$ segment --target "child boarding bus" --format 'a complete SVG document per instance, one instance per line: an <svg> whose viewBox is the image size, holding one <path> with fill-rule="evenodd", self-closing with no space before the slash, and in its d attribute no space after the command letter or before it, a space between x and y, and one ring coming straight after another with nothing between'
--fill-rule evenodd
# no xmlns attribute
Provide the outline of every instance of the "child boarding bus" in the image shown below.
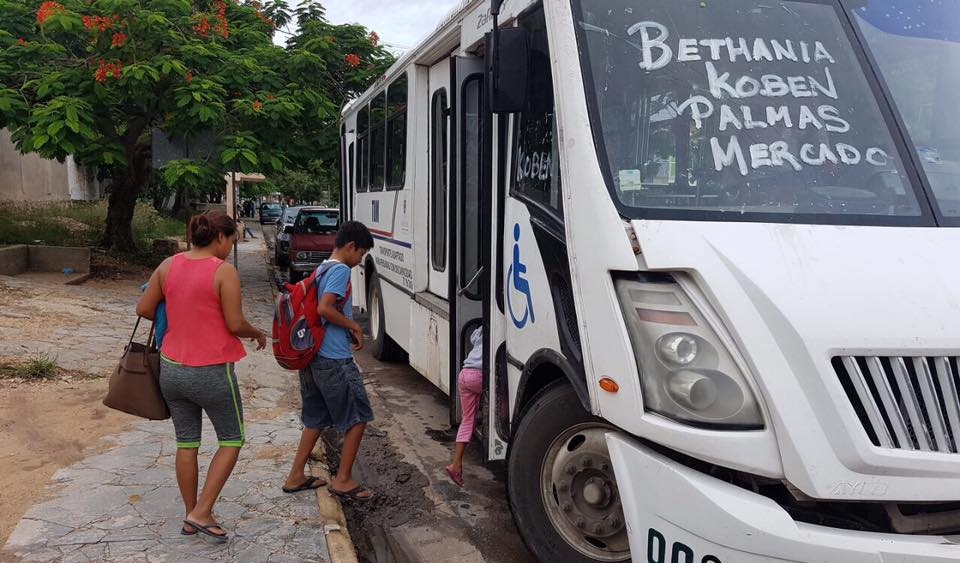
<svg viewBox="0 0 960 563"><path fill-rule="evenodd" d="M481 434L489 460L507 460L509 502L520 534L542 563L628 561L645 563L862 562L940 562L960 560L960 121L960 2L951 0L521 0L464 2L424 41L343 112L344 213L369 225L379 242L353 281L356 305L369 313L376 357L401 357L451 397L473 327L484 325L486 393Z"/></svg>

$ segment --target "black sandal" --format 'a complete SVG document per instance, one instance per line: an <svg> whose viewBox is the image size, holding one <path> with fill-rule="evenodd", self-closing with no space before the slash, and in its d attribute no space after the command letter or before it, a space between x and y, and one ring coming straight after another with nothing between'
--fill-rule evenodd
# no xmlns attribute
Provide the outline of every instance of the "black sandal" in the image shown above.
<svg viewBox="0 0 960 563"><path fill-rule="evenodd" d="M196 528L194 528L192 524L188 526L190 526L191 530L188 530L186 525L181 528L180 534L184 536L194 536L198 533Z"/></svg>
<svg viewBox="0 0 960 563"><path fill-rule="evenodd" d="M339 491L330 486L327 487L328 491L332 494L342 499L347 500L363 502L369 501L374 497L374 493L361 485L360 485L348 491ZM369 492L370 496L360 496L358 495L363 492Z"/></svg>
<svg viewBox="0 0 960 563"><path fill-rule="evenodd" d="M195 528L199 532L211 537L224 541L228 540L228 535L225 530L223 534L218 534L209 530L212 528L219 528L224 529L219 524L215 523L205 526L199 524L188 520L183 520L184 523Z"/></svg>
<svg viewBox="0 0 960 563"><path fill-rule="evenodd" d="M293 488L289 488L285 486L281 487L283 492L289 494L307 490L315 490L327 484L325 481L315 486L313 485L322 479L314 476L310 476L305 482L298 486Z"/></svg>

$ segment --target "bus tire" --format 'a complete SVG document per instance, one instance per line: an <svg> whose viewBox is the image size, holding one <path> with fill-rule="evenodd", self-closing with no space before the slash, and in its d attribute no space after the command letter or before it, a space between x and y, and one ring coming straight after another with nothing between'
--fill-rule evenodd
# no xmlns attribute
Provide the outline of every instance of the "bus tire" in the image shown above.
<svg viewBox="0 0 960 563"><path fill-rule="evenodd" d="M388 362L398 359L401 354L400 348L390 337L386 332L383 300L379 277L374 273L370 281L368 293L369 313L369 324L371 337L369 347L372 356L379 361Z"/></svg>
<svg viewBox="0 0 960 563"><path fill-rule="evenodd" d="M566 382L558 381L539 391L525 410L511 444L507 462L507 490L509 503L517 528L529 550L542 562L586 563L627 561L630 557L626 528L604 434L613 429L608 423L585 412L574 390Z"/></svg>

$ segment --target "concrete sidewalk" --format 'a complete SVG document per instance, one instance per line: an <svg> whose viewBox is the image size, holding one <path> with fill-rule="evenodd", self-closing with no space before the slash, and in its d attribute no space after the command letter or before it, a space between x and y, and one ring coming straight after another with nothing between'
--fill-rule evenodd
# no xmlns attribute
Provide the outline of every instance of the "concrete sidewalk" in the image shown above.
<svg viewBox="0 0 960 563"><path fill-rule="evenodd" d="M110 438L112 449L59 471L53 478L51 499L33 507L23 516L0 555L0 559L40 562L109 561L113 562L214 561L251 562L314 562L349 563L356 560L339 505L324 491L285 495L280 489L300 436L298 384L296 374L278 368L269 349L257 353L248 345L249 356L237 366L246 418L247 443L216 507L216 515L233 536L225 544L204 536L186 537L179 534L183 512L174 474L175 445L172 422L134 422L129 431ZM273 311L273 294L263 238L240 244L240 263L245 313L254 325L269 332ZM202 474L217 444L211 424L205 418L200 460ZM109 359L119 358L124 342L118 340ZM314 473L326 476L318 463ZM131 321L135 302L128 307Z"/></svg>

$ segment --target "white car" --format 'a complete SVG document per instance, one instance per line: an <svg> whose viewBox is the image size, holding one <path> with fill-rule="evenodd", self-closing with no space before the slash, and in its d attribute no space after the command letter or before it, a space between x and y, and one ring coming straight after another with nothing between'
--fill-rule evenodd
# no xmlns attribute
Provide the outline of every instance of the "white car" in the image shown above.
<svg viewBox="0 0 960 563"><path fill-rule="evenodd" d="M286 268L289 264L289 259L287 253L289 245L290 234L284 232L285 227L294 225L301 206L291 206L284 209L281 217L277 224L277 230L275 250L275 262L278 268Z"/></svg>

